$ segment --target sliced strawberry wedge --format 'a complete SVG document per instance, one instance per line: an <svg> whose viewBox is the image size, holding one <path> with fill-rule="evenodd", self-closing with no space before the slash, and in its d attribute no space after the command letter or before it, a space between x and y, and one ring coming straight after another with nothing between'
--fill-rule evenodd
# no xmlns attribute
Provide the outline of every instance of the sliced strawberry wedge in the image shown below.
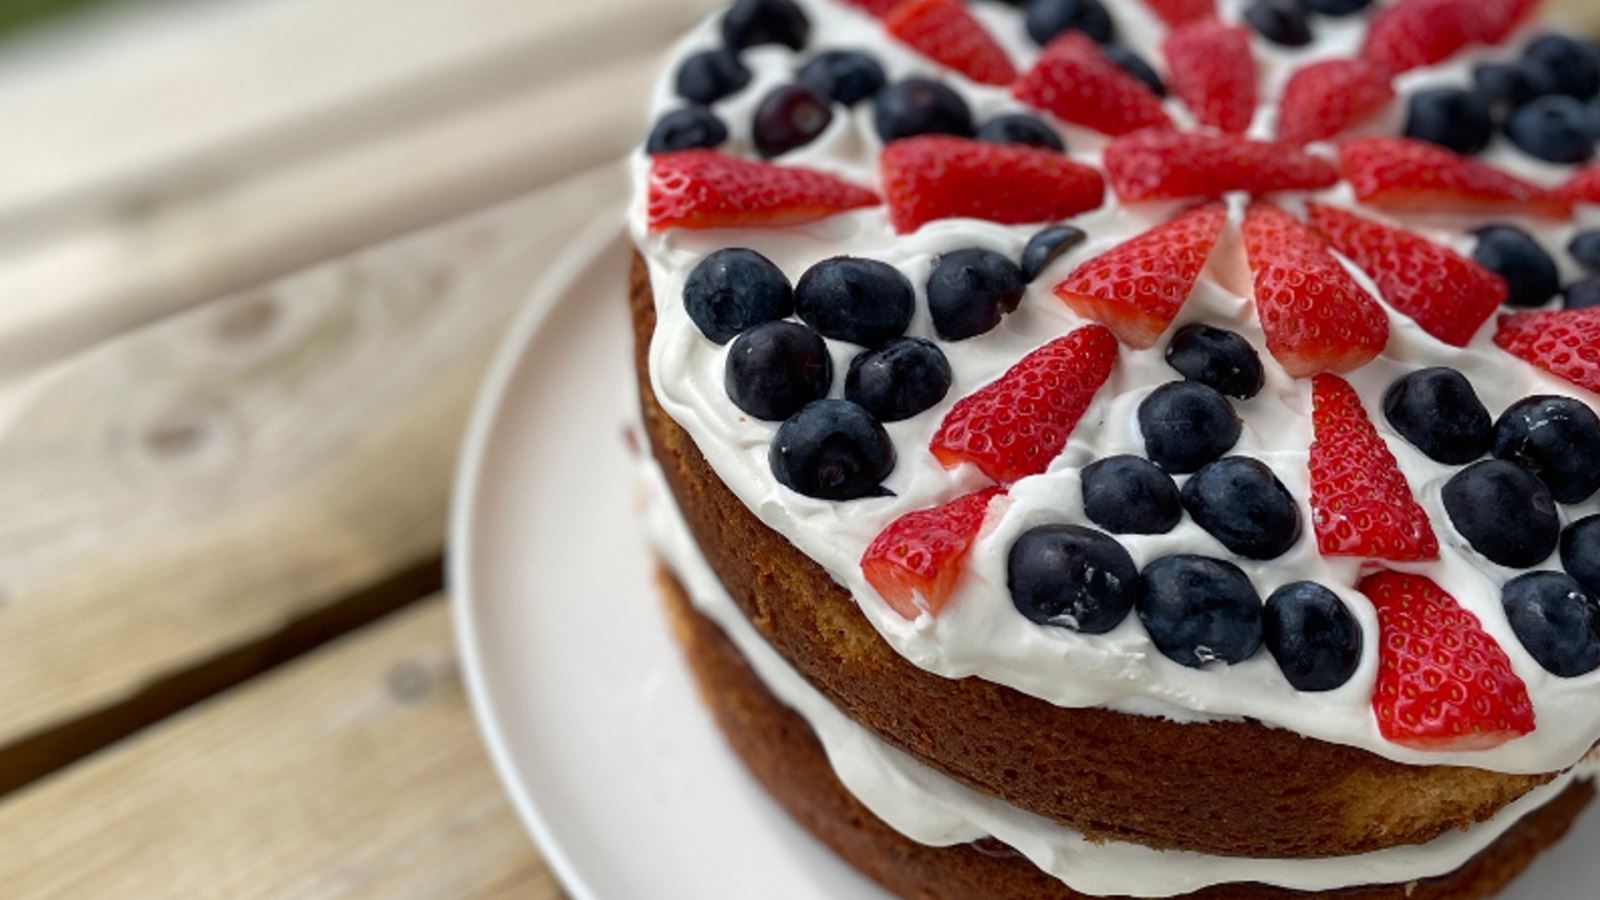
<svg viewBox="0 0 1600 900"><path fill-rule="evenodd" d="M1499 347L1543 370L1595 393L1600 393L1600 307L1583 309L1520 313L1501 316L1494 340Z"/></svg>
<svg viewBox="0 0 1600 900"><path fill-rule="evenodd" d="M1111 135L1126 134L1146 127L1171 125L1158 97L1145 84L1116 65L1092 39L1074 30L1063 33L1047 45L1035 66L1016 83L1013 92L1017 99L1051 113L1061 120Z"/></svg>
<svg viewBox="0 0 1600 900"><path fill-rule="evenodd" d="M890 607L908 620L916 619L924 610L935 617L942 611L964 568L966 557L984 522L991 500L1006 493L1000 488L988 488L962 497L938 507L910 513L897 519L875 538L863 555L861 566L864 576Z"/></svg>
<svg viewBox="0 0 1600 900"><path fill-rule="evenodd" d="M956 403L931 440L930 451L948 469L969 461L990 478L1004 486L1045 471L1064 448L1077 423L1111 373L1117 358L1117 341L1108 329L1090 324L1034 350L996 380Z"/></svg>
<svg viewBox="0 0 1600 900"><path fill-rule="evenodd" d="M1481 23L1480 41L1491 44L1499 44L1504 41L1538 9L1543 0L1486 0L1479 8Z"/></svg>
<svg viewBox="0 0 1600 900"><path fill-rule="evenodd" d="M1481 11L1484 0L1400 0L1377 13L1370 25L1363 55L1397 74L1445 60L1484 37L1489 25Z"/></svg>
<svg viewBox="0 0 1600 900"><path fill-rule="evenodd" d="M811 222L854 209L878 205L882 200L872 191L815 170L747 161L707 150L691 150L654 157L650 174L648 220L652 232L673 228L702 229L729 227L778 227Z"/></svg>
<svg viewBox="0 0 1600 900"><path fill-rule="evenodd" d="M1149 8L1171 28L1177 28L1190 22L1216 16L1215 0L1145 0L1145 5Z"/></svg>
<svg viewBox="0 0 1600 900"><path fill-rule="evenodd" d="M1347 141L1339 147L1340 169L1361 202L1377 207L1398 211L1488 213L1522 213L1562 218L1571 214L1570 204L1557 193L1427 142L1402 138L1372 137Z"/></svg>
<svg viewBox="0 0 1600 900"><path fill-rule="evenodd" d="M1173 90L1189 107L1200 122L1230 133L1242 133L1250 126L1256 107L1256 74L1248 28L1226 25L1215 19L1201 19L1182 26L1169 35L1162 45Z"/></svg>
<svg viewBox="0 0 1600 900"><path fill-rule="evenodd" d="M1321 554L1326 557L1358 557L1398 562L1437 560L1440 548L1426 513L1418 503L1392 452L1373 426L1355 390L1339 376L1323 374L1313 377L1313 418L1314 440L1310 448L1309 465L1313 522Z"/></svg>
<svg viewBox="0 0 1600 900"><path fill-rule="evenodd" d="M944 136L921 136L893 142L882 153L881 164L892 224L899 233L910 233L929 221L960 217L976 218L1006 224L1037 223L1065 219L1100 206L1104 198L1104 181L1097 171L1055 152L1029 146L997 144Z"/></svg>
<svg viewBox="0 0 1600 900"><path fill-rule="evenodd" d="M884 16L884 25L888 33L928 57L981 83L1007 86L1017 78L1017 72L1005 51L959 0L904 0Z"/></svg>
<svg viewBox="0 0 1600 900"><path fill-rule="evenodd" d="M1573 204L1600 204L1600 164L1582 170L1561 188L1560 192L1564 199Z"/></svg>
<svg viewBox="0 0 1600 900"><path fill-rule="evenodd" d="M1152 130L1116 138L1105 149L1104 162L1108 178L1117 194L1124 202L1217 198L1234 190L1258 194L1278 191L1316 189L1331 186L1339 179L1332 163L1282 144L1255 141L1232 135Z"/></svg>
<svg viewBox="0 0 1600 900"><path fill-rule="evenodd" d="M1226 221L1226 207L1219 203L1192 210L1087 262L1055 287L1055 293L1079 315L1105 325L1124 343L1139 350L1152 347L1181 310Z"/></svg>
<svg viewBox="0 0 1600 900"><path fill-rule="evenodd" d="M888 14L900 4L902 0L842 0L847 4L861 9L872 15L880 18Z"/></svg>
<svg viewBox="0 0 1600 900"><path fill-rule="evenodd" d="M1525 685L1515 673L1505 652L1482 628L1480 621L1434 582L1422 576L1383 571L1364 579L1358 587L1375 606L1379 624L1379 667L1372 704L1380 734L1393 743L1423 751L1471 751L1491 749L1535 730L1535 714Z"/></svg>
<svg viewBox="0 0 1600 900"><path fill-rule="evenodd" d="M1396 97L1387 69L1366 59L1330 59L1313 63L1296 71L1287 82L1279 107L1277 131L1279 139L1297 146L1330 138L1373 117Z"/></svg>
<svg viewBox="0 0 1600 900"><path fill-rule="evenodd" d="M1314 234L1282 210L1265 203L1255 203L1248 212L1241 232L1254 278L1255 304L1269 350L1289 374L1301 377L1323 372L1343 373L1361 367L1381 353L1388 341L1388 321L1378 303L1357 283Z"/></svg>
<svg viewBox="0 0 1600 900"><path fill-rule="evenodd" d="M1427 333L1452 346L1464 347L1507 298L1508 288L1503 278L1451 250L1406 231L1389 227L1340 209L1308 203L1309 223L1334 249L1360 266L1375 282L1383 299L1394 309L1416 321Z"/></svg>

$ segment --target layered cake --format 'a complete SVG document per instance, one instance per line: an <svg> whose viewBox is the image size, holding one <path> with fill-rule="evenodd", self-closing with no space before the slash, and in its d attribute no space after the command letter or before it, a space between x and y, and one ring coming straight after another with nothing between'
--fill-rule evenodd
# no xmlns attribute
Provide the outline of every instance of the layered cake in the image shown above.
<svg viewBox="0 0 1600 900"><path fill-rule="evenodd" d="M716 722L761 784L816 836L896 895L944 900L1125 896L1463 898L1493 895L1568 828L1593 793L1585 762L1600 739L1600 236L1600 55L1526 0L972 0L738 0L684 38L655 94L652 131L634 163L632 307L642 410L659 497L651 510L670 615Z"/></svg>

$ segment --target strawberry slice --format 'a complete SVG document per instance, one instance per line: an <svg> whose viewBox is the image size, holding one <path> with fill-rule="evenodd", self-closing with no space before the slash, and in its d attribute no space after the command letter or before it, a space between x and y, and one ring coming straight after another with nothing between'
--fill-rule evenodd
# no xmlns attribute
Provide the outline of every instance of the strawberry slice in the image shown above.
<svg viewBox="0 0 1600 900"><path fill-rule="evenodd" d="M1241 232L1254 278L1255 304L1269 350L1290 375L1301 377L1321 372L1345 373L1374 359L1387 345L1389 326L1382 309L1327 250L1319 238L1282 210L1261 202L1249 209Z"/></svg>
<svg viewBox="0 0 1600 900"><path fill-rule="evenodd" d="M1479 8L1481 24L1480 41L1491 44L1499 44L1503 42L1536 11L1543 0L1486 0Z"/></svg>
<svg viewBox="0 0 1600 900"><path fill-rule="evenodd" d="M1100 387L1109 377L1117 358L1117 341L1108 329L1090 324L1032 351L996 380L954 404L929 444L933 454L947 469L969 461L992 480L1005 485L1044 472L1061 451Z"/></svg>
<svg viewBox="0 0 1600 900"><path fill-rule="evenodd" d="M1297 146L1330 138L1376 115L1394 99L1395 94L1390 76L1384 68L1366 59L1330 59L1310 64L1297 70L1287 82L1280 104L1277 131L1279 139Z"/></svg>
<svg viewBox="0 0 1600 900"><path fill-rule="evenodd" d="M1016 79L1017 72L1006 52L958 0L904 0L883 18L887 32L928 57L981 83L995 85L1008 85Z"/></svg>
<svg viewBox="0 0 1600 900"><path fill-rule="evenodd" d="M1484 37L1490 26L1480 9L1484 0L1400 0L1375 15L1369 29L1362 55L1396 74L1443 61Z"/></svg>
<svg viewBox="0 0 1600 900"><path fill-rule="evenodd" d="M1187 104L1200 122L1230 133L1242 133L1248 129L1256 109L1256 74L1248 30L1242 26L1229 26L1215 19L1202 19L1183 26L1169 35L1162 45L1173 90Z"/></svg>
<svg viewBox="0 0 1600 900"><path fill-rule="evenodd" d="M1228 217L1225 205L1218 203L1192 210L1083 264L1055 288L1056 294L1080 315L1107 326L1123 343L1140 350L1153 346L1177 315L1189 295Z"/></svg>
<svg viewBox="0 0 1600 900"><path fill-rule="evenodd" d="M1523 213L1561 218L1571 215L1570 204L1559 194L1433 144L1405 138L1373 137L1349 140L1339 147L1340 169L1361 202L1374 206L1399 211L1487 213Z"/></svg>
<svg viewBox="0 0 1600 900"><path fill-rule="evenodd" d="M1171 28L1177 28L1196 20L1214 17L1216 13L1215 0L1145 0L1145 5Z"/></svg>
<svg viewBox="0 0 1600 900"><path fill-rule="evenodd" d="M1281 144L1256 141L1232 135L1160 130L1148 130L1112 140L1103 154L1107 175L1117 195L1125 202L1215 198L1232 191L1245 191L1255 194L1289 190L1319 189L1333 185L1339 177L1328 161Z"/></svg>
<svg viewBox="0 0 1600 900"><path fill-rule="evenodd" d="M1503 349L1556 376L1600 395L1600 306L1584 309L1509 314L1501 317L1494 340Z"/></svg>
<svg viewBox="0 0 1600 900"><path fill-rule="evenodd" d="M988 488L956 499L939 507L912 512L897 519L875 538L862 556L861 567L865 578L893 609L908 620L914 620L924 611L936 617L945 606L963 570L968 553L985 520L990 501L1006 492L1000 488Z"/></svg>
<svg viewBox="0 0 1600 900"><path fill-rule="evenodd" d="M1600 165L1595 165L1582 170L1565 184L1560 190L1562 196L1569 202L1575 204L1600 204Z"/></svg>
<svg viewBox="0 0 1600 900"><path fill-rule="evenodd" d="M1357 264L1374 280L1383 299L1393 308L1417 322L1425 331L1447 344L1463 348L1505 300L1509 291L1504 279L1452 250L1400 229L1392 228L1339 209L1308 203L1309 224L1337 251Z"/></svg>
<svg viewBox="0 0 1600 900"><path fill-rule="evenodd" d="M922 136L896 141L884 149L881 159L884 187L889 204L891 221L898 233L909 233L932 220L962 217L982 219L1005 224L1023 224L1062 220L1102 205L1105 185L1099 172L1053 151L1029 146L998 144L945 136Z"/></svg>
<svg viewBox="0 0 1600 900"><path fill-rule="evenodd" d="M847 4L859 8L876 17L883 18L900 4L902 0L843 0Z"/></svg>
<svg viewBox="0 0 1600 900"><path fill-rule="evenodd" d="M1121 135L1147 127L1170 125L1170 121L1157 96L1145 84L1116 65L1093 40L1074 29L1062 34L1045 47L1035 66L1016 83L1013 92L1017 99L1053 114L1059 119L1110 135Z"/></svg>
<svg viewBox="0 0 1600 900"><path fill-rule="evenodd" d="M690 150L653 157L650 175L648 217L650 231L660 231L672 228L705 229L728 227L778 227L806 223L858 208L878 205L882 200L872 191L815 170L747 161L709 150Z"/></svg>
<svg viewBox="0 0 1600 900"><path fill-rule="evenodd" d="M1343 378L1322 373L1313 378L1313 418L1314 440L1310 447L1309 464L1313 522L1321 554L1326 557L1360 557L1398 562L1437 560L1440 548L1426 513L1418 503L1392 452L1373 426L1355 390Z"/></svg>
<svg viewBox="0 0 1600 900"><path fill-rule="evenodd" d="M1383 571L1363 579L1358 587L1375 606L1379 624L1379 667L1372 703L1380 733L1391 742L1422 751L1470 751L1490 749L1535 730L1535 716L1525 684L1516 676L1503 649L1482 629L1480 621L1434 582L1422 576Z"/></svg>

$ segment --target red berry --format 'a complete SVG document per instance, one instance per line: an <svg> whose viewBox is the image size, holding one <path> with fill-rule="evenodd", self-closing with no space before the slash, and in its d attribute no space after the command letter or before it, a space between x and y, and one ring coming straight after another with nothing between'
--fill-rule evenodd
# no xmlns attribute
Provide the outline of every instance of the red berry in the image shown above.
<svg viewBox="0 0 1600 900"><path fill-rule="evenodd" d="M1427 333L1455 347L1464 347L1509 295L1506 280L1453 251L1406 231L1379 224L1346 211L1313 203L1308 205L1309 223L1334 249L1357 264L1374 280L1383 299L1393 308L1417 322Z"/></svg>
<svg viewBox="0 0 1600 900"><path fill-rule="evenodd" d="M1214 0L1145 0L1145 4L1171 28L1177 28L1190 22L1215 16L1216 12Z"/></svg>
<svg viewBox="0 0 1600 900"><path fill-rule="evenodd" d="M1494 341L1503 349L1558 377L1596 393L1600 393L1600 307L1581 309L1520 313L1501 316Z"/></svg>
<svg viewBox="0 0 1600 900"><path fill-rule="evenodd" d="M1330 59L1310 64L1297 70L1287 82L1280 104L1277 131L1279 139L1298 146L1309 142L1328 139L1370 118L1390 103L1395 96L1390 77L1384 68L1365 59Z"/></svg>
<svg viewBox="0 0 1600 900"><path fill-rule="evenodd" d="M650 177L648 219L652 232L671 228L702 229L729 227L778 227L811 222L850 210L880 204L880 198L872 191L817 171L742 160L710 150L693 150L654 156Z"/></svg>
<svg viewBox="0 0 1600 900"><path fill-rule="evenodd" d="M887 32L935 61L963 73L977 82L995 85L1008 85L1016 79L1017 73L1006 52L958 0L904 0L883 18Z"/></svg>
<svg viewBox="0 0 1600 900"><path fill-rule="evenodd" d="M1256 109L1256 75L1248 30L1242 26L1228 26L1214 19L1202 19L1183 26L1170 34L1163 44L1172 89L1189 107L1200 122L1230 133L1242 133L1248 129Z"/></svg>
<svg viewBox="0 0 1600 900"><path fill-rule="evenodd" d="M1440 548L1426 513L1418 503L1392 452L1373 426L1355 390L1339 376L1323 374L1313 378L1313 418L1314 440L1310 447L1309 464L1313 524L1323 557L1360 557L1398 562L1437 560Z"/></svg>
<svg viewBox="0 0 1600 900"><path fill-rule="evenodd" d="M1035 66L1015 84L1014 93L1019 100L1052 113L1059 119L1111 135L1118 135L1153 126L1171 124L1160 100L1145 84L1116 65L1093 40L1077 31L1068 31L1053 40L1044 50Z"/></svg>
<svg viewBox="0 0 1600 900"><path fill-rule="evenodd" d="M1491 44L1498 44L1504 41L1537 10L1543 0L1487 0L1479 7L1482 27L1479 40Z"/></svg>
<svg viewBox="0 0 1600 900"><path fill-rule="evenodd" d="M1289 374L1300 377L1322 372L1345 373L1374 359L1386 346L1389 332L1387 319L1379 306L1328 251L1319 238L1282 210L1265 203L1256 203L1248 212L1241 232L1254 278L1255 304L1269 350Z"/></svg>
<svg viewBox="0 0 1600 900"><path fill-rule="evenodd" d="M1438 213L1524 213L1557 217L1570 216L1570 205L1559 194L1433 144L1404 138L1371 137L1349 140L1340 146L1340 169L1361 202L1384 209Z"/></svg>
<svg viewBox="0 0 1600 900"><path fill-rule="evenodd" d="M1363 579L1358 587L1375 606L1379 624L1379 668L1372 703L1380 734L1397 744L1424 751L1469 751L1490 749L1535 730L1535 715L1524 683L1516 676L1504 651L1482 628L1478 618L1460 606L1448 593L1426 577L1396 572L1382 572Z"/></svg>
<svg viewBox="0 0 1600 900"><path fill-rule="evenodd" d="M1159 130L1148 130L1112 140L1103 153L1107 176L1118 196L1126 202L1220 197L1227 192L1242 191L1258 194L1276 191L1325 188L1337 182L1337 173L1331 163L1282 144L1254 141L1231 135Z"/></svg>
<svg viewBox="0 0 1600 900"><path fill-rule="evenodd" d="M1107 326L1124 343L1139 350L1152 347L1175 318L1188 297L1227 219L1226 207L1219 203L1195 209L1116 247L1082 265L1054 288L1057 295L1079 315Z"/></svg>
<svg viewBox="0 0 1600 900"><path fill-rule="evenodd" d="M848 4L862 9L872 15L881 18L900 5L901 0L843 0Z"/></svg>
<svg viewBox="0 0 1600 900"><path fill-rule="evenodd" d="M960 217L976 218L1006 224L1027 224L1065 219L1100 206L1104 196L1104 181L1097 171L1053 151L1028 146L998 144L945 136L922 136L892 142L882 153L883 180L893 226L900 233L910 233L929 221Z"/></svg>
<svg viewBox="0 0 1600 900"><path fill-rule="evenodd" d="M1595 165L1584 169L1567 182L1561 189L1561 194L1569 203L1600 204L1600 165Z"/></svg>
<svg viewBox="0 0 1600 900"><path fill-rule="evenodd" d="M1375 15L1369 28L1363 55L1395 74L1443 61L1483 37L1489 26L1479 7L1485 0L1399 0Z"/></svg>
<svg viewBox="0 0 1600 900"><path fill-rule="evenodd" d="M970 548L985 520L991 501L1005 492L1000 488L989 488L962 497L938 507L909 513L893 522L873 540L863 555L861 566L865 578L893 609L908 620L916 619L924 610L935 617L941 612L962 572Z"/></svg>
<svg viewBox="0 0 1600 900"><path fill-rule="evenodd" d="M969 461L992 480L1005 485L1044 472L1063 449L1075 426L1113 370L1117 355L1117 341L1110 331L1095 324L1078 329L1031 352L996 380L954 404L929 444L933 454L947 469Z"/></svg>

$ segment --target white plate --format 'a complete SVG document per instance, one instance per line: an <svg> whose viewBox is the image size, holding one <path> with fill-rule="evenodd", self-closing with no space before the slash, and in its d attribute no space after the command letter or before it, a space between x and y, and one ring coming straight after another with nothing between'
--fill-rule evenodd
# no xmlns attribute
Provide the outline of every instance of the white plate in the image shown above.
<svg viewBox="0 0 1600 900"><path fill-rule="evenodd" d="M463 453L452 523L451 584L465 675L489 750L519 814L575 900L691 900L883 900L887 897L801 830L762 792L723 743L699 700L670 636L651 580L652 563L639 525L625 432L636 418L630 323L625 306L628 246L613 214L579 237L507 337L479 403ZM1590 898L1600 878L1600 810L1591 810L1574 834L1538 862L1505 896L1517 900Z"/></svg>

